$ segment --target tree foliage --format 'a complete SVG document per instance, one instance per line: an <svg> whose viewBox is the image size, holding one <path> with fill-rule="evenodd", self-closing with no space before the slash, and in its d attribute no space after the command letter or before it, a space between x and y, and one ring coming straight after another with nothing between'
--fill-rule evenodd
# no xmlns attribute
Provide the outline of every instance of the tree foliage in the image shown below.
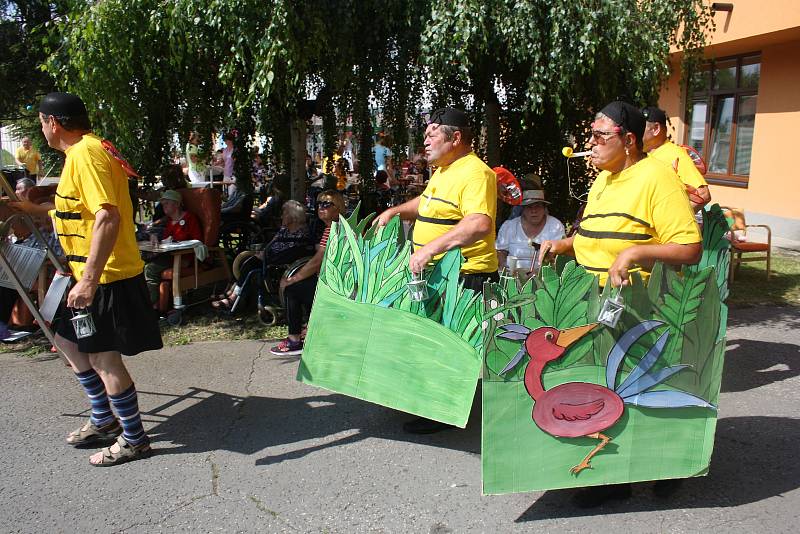
<svg viewBox="0 0 800 534"><path fill-rule="evenodd" d="M539 172L562 217L573 214L577 203L569 194L560 147L573 140L581 144L595 110L619 96L637 104L654 103L669 67L667 61L671 46L689 51L687 61L691 62L712 20L702 0L464 0L456 3L425 0L318 0L312 2L237 0L108 0L97 3L75 2L54 32L57 40L47 70L65 87L84 96L102 133L111 136L138 165L153 168L164 159L174 133L184 137L191 128L209 135L213 129L236 127L247 138L255 130L269 137L275 158L289 164L288 124L311 111L327 117L326 151L332 153L336 130L351 124L360 147L361 174L371 174L374 116L380 116L381 128L393 133L396 154L414 146L408 128L419 125L420 111L443 104L458 104L468 109L479 127L476 149L492 164L501 163L518 173ZM583 193L591 174L583 168L573 171L573 188ZM318 100L310 109L306 103L309 98Z"/></svg>

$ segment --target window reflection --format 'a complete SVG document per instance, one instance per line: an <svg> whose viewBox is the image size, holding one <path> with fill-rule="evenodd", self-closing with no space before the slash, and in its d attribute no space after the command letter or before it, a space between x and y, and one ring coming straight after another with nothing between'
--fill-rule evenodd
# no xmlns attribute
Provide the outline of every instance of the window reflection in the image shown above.
<svg viewBox="0 0 800 534"><path fill-rule="evenodd" d="M734 160L734 169L733 174L740 175L749 175L751 158L755 116L757 100L757 96L753 95L751 96L741 96L739 100L738 112L737 116L736 141Z"/></svg>
<svg viewBox="0 0 800 534"><path fill-rule="evenodd" d="M705 137L706 124L707 104L705 101L693 103L691 113L689 145L696 150L699 154L703 154Z"/></svg>
<svg viewBox="0 0 800 534"><path fill-rule="evenodd" d="M714 111L714 120L712 128L711 151L708 163L708 168L709 172L723 174L727 174L728 161L730 153L730 145L733 120L733 107L734 101L733 97L724 97L717 100Z"/></svg>

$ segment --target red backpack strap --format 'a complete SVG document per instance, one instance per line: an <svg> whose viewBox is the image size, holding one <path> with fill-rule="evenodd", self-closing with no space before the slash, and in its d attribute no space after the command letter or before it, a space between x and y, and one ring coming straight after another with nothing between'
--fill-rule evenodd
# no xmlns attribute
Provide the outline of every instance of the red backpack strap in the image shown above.
<svg viewBox="0 0 800 534"><path fill-rule="evenodd" d="M140 176L121 154L115 146L109 140L103 139L102 144L103 148L117 161L119 162L126 174L130 177L140 178Z"/></svg>

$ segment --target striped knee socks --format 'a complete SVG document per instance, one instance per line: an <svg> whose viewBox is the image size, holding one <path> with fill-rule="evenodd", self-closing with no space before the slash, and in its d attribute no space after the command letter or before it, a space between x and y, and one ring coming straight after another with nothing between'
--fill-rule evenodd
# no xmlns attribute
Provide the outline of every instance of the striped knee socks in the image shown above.
<svg viewBox="0 0 800 534"><path fill-rule="evenodd" d="M75 375L84 389L91 403L91 422L98 427L102 427L114 421L114 416L111 410L108 397L103 382L93 368L89 370Z"/></svg>
<svg viewBox="0 0 800 534"><path fill-rule="evenodd" d="M109 398L119 419L123 429L123 436L126 441L132 445L138 445L148 441L148 437L145 433L142 424L138 406L138 400L135 385L131 385L127 390L117 395L109 395Z"/></svg>

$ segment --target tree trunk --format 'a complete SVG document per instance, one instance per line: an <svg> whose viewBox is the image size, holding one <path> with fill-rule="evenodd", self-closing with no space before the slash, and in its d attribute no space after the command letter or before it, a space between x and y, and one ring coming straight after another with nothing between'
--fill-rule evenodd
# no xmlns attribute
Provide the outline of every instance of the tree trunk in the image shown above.
<svg viewBox="0 0 800 534"><path fill-rule="evenodd" d="M289 171L291 187L290 195L291 199L304 203L306 191L306 166L305 157L307 152L306 143L306 123L300 117L295 117L290 120L289 124L291 144L291 158Z"/></svg>

